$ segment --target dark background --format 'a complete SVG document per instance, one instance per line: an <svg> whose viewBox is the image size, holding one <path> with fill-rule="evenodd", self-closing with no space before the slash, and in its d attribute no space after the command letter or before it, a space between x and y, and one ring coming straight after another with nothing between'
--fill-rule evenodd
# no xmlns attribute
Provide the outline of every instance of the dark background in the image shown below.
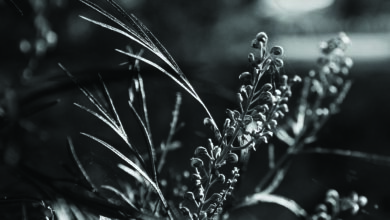
<svg viewBox="0 0 390 220"><path fill-rule="evenodd" d="M161 1L117 1L128 11L140 18L170 52L206 103L218 122L223 124L225 108L235 108L234 93L239 86L238 75L247 69L247 54L251 51L250 42L259 30L268 33L271 45L282 45L285 50L285 73L303 75L315 66L315 61L319 54L318 43L344 30L353 42L347 54L355 60L350 77L354 82L351 90L341 108L341 112L330 120L321 132L315 146L339 149L347 149L390 157L388 127L390 123L390 98L388 89L390 60L390 2L383 0L296 1L291 6L291 1L253 0L181 1L177 0ZM113 50L117 48L124 49L130 42L125 38L80 19L77 15L96 16L87 7L74 0L47 0L40 3L33 1L15 1L22 13L8 2L0 1L0 88L3 123L2 127L0 195L36 194L18 171L18 166L25 164L50 176L67 176L60 164L70 162L65 147L66 137L71 135L88 171L100 173L95 181L105 183L123 174L115 170L115 157L111 158L99 147L77 135L80 130L105 137L114 143L120 144L119 140L100 122L73 106L71 102L88 103L58 66L58 61L75 74L94 77L100 72L107 81L116 103L124 121L130 120L126 104L128 83L125 79L128 74L126 67L118 65L127 59ZM344 195L354 191L366 196L369 202L364 212L354 219L390 219L390 191L389 164L337 156L321 155L302 155L295 158L293 167L276 193L294 199L303 207L310 211L322 200L327 189L334 188ZM175 137L182 142L182 148L176 150L167 165L169 171L180 172L189 168L189 159L196 146L205 145L210 133L201 125L205 115L200 106L188 95L184 94L180 120L187 124ZM141 66L146 83L147 94L155 142L159 143L166 137L176 92L181 88L146 66ZM241 212L241 217L247 219L294 219L288 211L275 205L263 204ZM261 166L267 166L267 151L259 148L256 152ZM57 99L61 101L53 107L34 113L40 105ZM1 205L0 209L19 213L20 205ZM243 188L250 189L251 181L247 181ZM128 122L129 131L136 133Z"/></svg>

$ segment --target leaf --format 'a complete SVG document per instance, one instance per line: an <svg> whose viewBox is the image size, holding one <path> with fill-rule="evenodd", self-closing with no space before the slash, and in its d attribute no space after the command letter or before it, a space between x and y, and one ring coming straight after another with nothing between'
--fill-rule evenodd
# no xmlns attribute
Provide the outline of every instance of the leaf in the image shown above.
<svg viewBox="0 0 390 220"><path fill-rule="evenodd" d="M238 205L236 208L241 208L243 207L255 205L261 202L267 203L271 203L276 204L282 206L286 208L292 212L298 217L305 217L307 216L307 212L294 201L290 199L280 196L271 194L261 193L256 193L246 198L244 202Z"/></svg>
<svg viewBox="0 0 390 220"><path fill-rule="evenodd" d="M104 96L105 98L108 102L110 109L114 116L115 117L113 122L116 122L118 127L119 128L120 128L123 133L126 134L123 128L121 121L117 112L115 106L108 90L106 85L103 80L100 74L98 74L100 82L103 88L104 92Z"/></svg>
<svg viewBox="0 0 390 220"><path fill-rule="evenodd" d="M73 143L71 138L69 136L67 139L68 146L75 162L83 176L90 186L91 190L93 191L97 190L97 187L94 185L86 171L82 165L75 151Z"/></svg>
<svg viewBox="0 0 390 220"><path fill-rule="evenodd" d="M208 115L209 118L211 118L213 123L215 123L213 118L211 114L206 106L200 98L195 91L191 90L192 86L191 88L189 88L179 80L176 78L170 73L160 66L154 62L150 60L144 58L138 55L130 53L124 51L119 49L115 49L116 51L133 58L148 64L149 65L155 68L170 78L187 92L196 100L198 101L198 102L204 109Z"/></svg>
<svg viewBox="0 0 390 220"><path fill-rule="evenodd" d="M120 26L122 30L107 24L82 16L80 17L90 22L123 35L149 50L161 59L173 69L179 76L182 81L181 81L169 73L153 62L148 60L144 59L142 61L158 69L172 79L193 96L203 107L210 118L212 117L209 111L185 76L182 72L177 64L168 52L147 27L140 22L133 14L129 15L116 3L112 0L105 0L119 15L125 22L116 17L109 12L98 5L88 0L80 0L80 1L98 12ZM118 51L136 59L141 60L139 56L117 50ZM126 24L128 22L130 26Z"/></svg>
<svg viewBox="0 0 390 220"><path fill-rule="evenodd" d="M299 154L313 153L322 154L331 154L340 156L344 156L354 158L361 159L368 162L381 165L390 166L390 156L386 156L357 151L346 150L340 149L329 149L317 147L317 148L310 149L297 152L294 153Z"/></svg>
<svg viewBox="0 0 390 220"><path fill-rule="evenodd" d="M132 211L136 211L138 213L141 211L129 200L130 199L125 196L127 195L125 195L121 192L115 188L111 186L107 185L102 185L101 188L108 190L114 193L120 197L121 197L121 199L127 203L132 209Z"/></svg>
<svg viewBox="0 0 390 220"><path fill-rule="evenodd" d="M132 111L135 115L138 121L139 122L147 142L147 146L148 154L150 158L152 171L155 181L158 182L156 167L156 157L154 148L153 143L151 138L151 134L149 133L147 128L145 124L140 116L130 101L129 100L129 105Z"/></svg>
<svg viewBox="0 0 390 220"><path fill-rule="evenodd" d="M119 135L129 147L131 151L137 158L141 164L144 168L146 167L145 162L142 157L138 150L132 145L123 127L120 119L107 88L100 76L100 79L105 93L105 97L108 101L108 105L114 115L114 117L110 115L109 111L105 108L93 94L74 76L61 64L59 65L79 88L95 107L99 110L100 114L96 112L91 109L76 103L73 103L80 108L86 111L105 123Z"/></svg>
<svg viewBox="0 0 390 220"><path fill-rule="evenodd" d="M168 208L167 203L158 185L150 178L148 174L132 161L112 146L111 145L96 137L85 133L80 133L83 135L90 138L95 141L99 143L108 149L119 157L123 160L143 176L143 178L150 183L152 187L159 196L159 197L165 208Z"/></svg>
<svg viewBox="0 0 390 220"><path fill-rule="evenodd" d="M136 171L133 169L132 169L129 167L122 164L118 164L118 167L128 174L133 177L139 182L145 185L146 186L150 186L146 184L148 182L145 182L143 177Z"/></svg>
<svg viewBox="0 0 390 220"><path fill-rule="evenodd" d="M82 18L90 21L101 26L122 34L125 36L131 35L131 39L140 44L155 54L170 66L174 71L180 75L183 75L180 69L172 57L168 52L149 30L133 15L128 15L118 4L111 0L105 0L115 11L119 13L120 18L114 16L109 12L98 5L88 0L80 0L80 1L98 12L111 20L125 30L121 30L112 26L83 17ZM121 21L121 18L125 20L125 22ZM128 34L125 34L127 30Z"/></svg>

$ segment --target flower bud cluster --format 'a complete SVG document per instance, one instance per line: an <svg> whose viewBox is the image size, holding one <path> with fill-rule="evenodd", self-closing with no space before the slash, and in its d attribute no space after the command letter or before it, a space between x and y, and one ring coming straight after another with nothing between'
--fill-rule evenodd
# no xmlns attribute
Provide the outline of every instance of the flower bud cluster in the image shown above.
<svg viewBox="0 0 390 220"><path fill-rule="evenodd" d="M299 80L298 76L290 80L285 74L281 76L279 72L283 65L283 48L279 46L275 46L268 50L267 48L268 36L261 31L252 42L252 47L256 50L256 54L250 53L248 57L251 70L240 75L239 79L243 82L236 96L239 104L239 110L233 110L227 109L227 117L221 132L211 118L204 118L204 124L213 131L215 144L212 139L208 139L208 147L199 146L195 151L194 156L191 160L191 165L194 169L193 178L195 185L195 189L186 193L185 199L181 204L181 211L192 219L211 219L220 214L222 210L223 203L232 192L239 176L237 167L233 168L231 179L226 179L227 174L220 173L219 169L226 164L236 164L239 160L239 156L234 152L241 150L255 149L258 144L265 142L272 136L278 124L278 120L284 117L288 111L288 107L287 103L291 94L291 85ZM221 191L221 187L214 187L214 185L223 186Z"/></svg>
<svg viewBox="0 0 390 220"><path fill-rule="evenodd" d="M221 213L223 201L225 201L227 196L231 194L231 192L234 188L234 184L237 182L238 170L236 167L232 172L232 177L228 179L226 178L225 174L219 172L215 164L216 159L220 158L221 154L221 147L214 145L211 139L209 139L207 148L202 146L197 147L195 150L194 156L191 160L191 165L194 170L191 176L191 180L195 183L195 188L191 191L187 191L184 196L184 199L180 206L183 213L191 219L212 219L212 217ZM232 164L238 162L238 155L230 151L223 162ZM219 192L210 192L215 191L213 186L218 184L218 188L224 188Z"/></svg>
<svg viewBox="0 0 390 220"><path fill-rule="evenodd" d="M235 149L254 148L263 142L267 143L269 138L272 136L278 124L278 120L284 117L288 111L288 107L287 103L291 94L291 87L293 83L300 81L299 77L295 77L290 80L287 75L280 75L279 69L284 66L282 57L284 53L283 47L275 46L268 50L267 49L268 36L261 31L252 42L252 47L258 51L257 55L250 53L248 57L252 70L248 72L243 73L238 77L244 82L237 94L240 110L227 110L228 117L225 121L222 136L225 139L238 137L240 146L232 148Z"/></svg>
<svg viewBox="0 0 390 220"><path fill-rule="evenodd" d="M320 47L322 54L318 60L316 70L311 70L308 75L303 78L303 85L301 95L296 106L298 107L292 110L291 116L287 118L287 124L279 127L277 134L278 138L291 146L298 143L308 143L314 140L317 132L331 115L337 113L340 105L343 101L351 85L351 81L346 78L353 64L352 59L346 56L345 52L351 42L345 33L340 33L337 37L321 43ZM307 138L299 140L302 136Z"/></svg>
<svg viewBox="0 0 390 220"><path fill-rule="evenodd" d="M361 209L367 204L367 198L364 196L359 196L356 192L352 192L349 196L344 197L340 197L339 193L335 189L330 189L326 194L324 202L316 206L315 214L309 217L310 220L328 220L341 219L341 215L350 216L358 214Z"/></svg>
<svg viewBox="0 0 390 220"><path fill-rule="evenodd" d="M347 35L342 32L338 36L320 44L320 48L322 52L322 56L317 60L317 71L313 70L308 74L311 79L311 91L314 91L318 96L326 98L332 100L328 100L330 113L332 113L336 110L335 107L341 102L340 97L344 96L345 85L350 83L345 79L353 65L353 62L351 58L346 56L345 52L351 42Z"/></svg>

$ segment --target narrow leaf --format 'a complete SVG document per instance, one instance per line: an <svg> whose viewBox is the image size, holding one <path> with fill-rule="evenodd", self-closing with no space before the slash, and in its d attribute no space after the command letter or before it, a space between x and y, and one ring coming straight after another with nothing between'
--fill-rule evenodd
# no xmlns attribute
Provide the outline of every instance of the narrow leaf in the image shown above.
<svg viewBox="0 0 390 220"><path fill-rule="evenodd" d="M95 141L99 143L108 149L119 157L127 163L134 169L138 172L144 177L146 181L148 181L159 196L159 197L163 204L166 209L168 207L167 202L164 197L158 185L150 178L148 174L132 161L112 146L111 145L96 137L85 133L80 133L83 135L90 138Z"/></svg>
<svg viewBox="0 0 390 220"><path fill-rule="evenodd" d="M71 138L69 136L67 139L68 146L75 162L83 176L90 186L92 190L97 190L97 187L94 185L86 171L82 165L75 151L73 143Z"/></svg>
<svg viewBox="0 0 390 220"><path fill-rule="evenodd" d="M157 176L156 165L156 157L154 148L153 143L151 138L151 134L149 133L147 128L145 124L140 116L130 101L129 100L129 105L132 111L135 115L141 127L147 142L148 147L147 148L149 157L150 157L152 172L156 182L158 182Z"/></svg>
<svg viewBox="0 0 390 220"><path fill-rule="evenodd" d="M101 104L98 100L82 83L61 64L59 63L60 68L62 68L67 74L71 79L79 88L96 108L101 112L104 117L112 123L116 121L111 117L107 111Z"/></svg>
<svg viewBox="0 0 390 220"><path fill-rule="evenodd" d="M294 201L290 199L281 196L269 194L261 193L256 193L246 198L244 202L240 204L237 208L238 208L255 205L259 203L260 202L277 204L286 208L296 215L298 217L306 217L307 215L306 211L301 207Z"/></svg>
<svg viewBox="0 0 390 220"><path fill-rule="evenodd" d="M211 118L214 124L214 122L213 117L206 106L197 94L193 91L192 86L191 88L187 87L187 83L186 85L184 84L176 78L170 73L157 64L152 61L149 60L137 55L133 54L117 49L116 50L116 51L123 54L146 63L151 66L155 68L170 78L187 92L196 100L197 100L199 104L203 107L207 114L209 118Z"/></svg>
<svg viewBox="0 0 390 220"><path fill-rule="evenodd" d="M130 199L125 196L127 195L125 195L121 192L115 188L111 186L107 185L102 185L101 188L108 190L114 193L120 197L121 197L121 199L127 203L132 209L132 211L140 212L140 210L129 200Z"/></svg>
<svg viewBox="0 0 390 220"><path fill-rule="evenodd" d="M107 29L118 33L124 36L129 38L131 40L135 42L148 49L151 50L150 46L149 46L139 39L129 34L124 31L107 24L91 19L80 15L79 17L87 21L102 27Z"/></svg>
<svg viewBox="0 0 390 220"><path fill-rule="evenodd" d="M115 118L115 121L117 126L120 131L126 138L125 142L128 142L126 133L124 130L123 126L119 117L119 115L116 110L115 106L108 90L106 85L103 80L100 74L99 75L99 79L102 85L104 92L105 97L108 101L110 109Z"/></svg>
<svg viewBox="0 0 390 220"><path fill-rule="evenodd" d="M145 182L143 177L136 171L133 169L132 169L129 167L122 164L118 164L118 167L124 171L128 174L133 177L139 182L145 185L146 186L150 186L146 184L148 182Z"/></svg>
<svg viewBox="0 0 390 220"><path fill-rule="evenodd" d="M329 149L323 148L317 147L319 148L315 148L296 152L296 154L316 153L319 154L330 154L334 155L343 156L360 159L376 164L388 166L390 166L390 156L386 156L357 151L346 150L340 149Z"/></svg>

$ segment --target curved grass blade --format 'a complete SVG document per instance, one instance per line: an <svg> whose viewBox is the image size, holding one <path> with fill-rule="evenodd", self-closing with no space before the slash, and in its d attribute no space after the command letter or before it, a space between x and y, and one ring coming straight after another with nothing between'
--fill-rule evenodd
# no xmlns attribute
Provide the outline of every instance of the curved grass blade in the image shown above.
<svg viewBox="0 0 390 220"><path fill-rule="evenodd" d="M80 0L80 2L84 3L84 4L101 14L120 26L122 28L130 33L135 38L139 40L137 41L142 41L142 44L149 45L148 42L145 42L145 38L144 40L137 32L132 29L127 25L107 11L95 3L88 0ZM89 20L85 18L86 17L80 16L84 19ZM110 26L110 25L105 24L105 25ZM113 5L111 4L110 4L111 6ZM121 30L121 31L125 32L122 30ZM148 47L150 46L145 46Z"/></svg>
<svg viewBox="0 0 390 220"><path fill-rule="evenodd" d="M99 79L103 88L104 92L105 99L108 101L110 109L114 116L115 117L113 122L117 123L118 130L125 138L126 136L126 143L128 143L128 138L126 133L124 129L118 114L116 110L115 106L108 90L106 85L103 80L100 74L97 75L99 75Z"/></svg>
<svg viewBox="0 0 390 220"><path fill-rule="evenodd" d="M149 50L161 59L173 69L179 76L182 81L182 83L172 75L170 76L176 83L180 82L179 84L188 92L198 100L198 101L206 111L209 117L209 118L214 119L213 118L206 107L201 100L188 80L182 72L177 64L169 53L161 43L157 39L148 28L144 25L133 15L128 15L118 4L111 0L106 0L120 15L127 22L131 24L134 29L131 28L119 19L114 16L96 4L88 0L80 0L80 1L98 12L111 20L125 30L121 30L110 25L100 22L96 21L92 19L81 16L80 17L86 20L95 24L123 35L134 41ZM212 120L214 124L214 120Z"/></svg>
<svg viewBox="0 0 390 220"><path fill-rule="evenodd" d="M101 120L117 133L125 142L129 146L130 150L136 157L143 167L146 168L145 162L138 150L138 149L133 146L130 141L123 127L112 100L107 88L103 81L101 80L105 93L106 99L108 99L109 105L115 117L112 117L95 96L80 82L64 67L60 63L59 65L67 74L72 80L87 97L95 107L99 110L100 114L86 107L76 103L74 103L76 106L86 111Z"/></svg>
<svg viewBox="0 0 390 220"><path fill-rule="evenodd" d="M69 148L73 158L79 169L85 179L88 183L91 189L96 192L97 191L97 187L94 185L86 171L82 165L75 151L73 143L71 138L69 136L67 139L67 144Z"/></svg>
<svg viewBox="0 0 390 220"><path fill-rule="evenodd" d="M136 117L141 127L147 142L148 147L147 147L149 158L150 156L151 161L151 165L153 176L156 182L158 182L156 166L156 156L153 144L150 133L149 134L148 129L140 116L132 104L130 100L129 103L128 101L129 105L132 111Z"/></svg>
<svg viewBox="0 0 390 220"><path fill-rule="evenodd" d="M162 193L158 185L150 178L148 174L132 161L112 146L104 141L96 137L86 133L81 132L81 134L99 143L108 149L119 157L132 167L134 169L141 174L144 179L149 182L152 187L154 190L158 195L165 208L169 208L167 202Z"/></svg>
<svg viewBox="0 0 390 220"><path fill-rule="evenodd" d="M84 94L99 111L101 112L103 116L111 122L115 122L115 119L111 117L109 113L107 111L100 103L96 97L84 86L83 85L76 77L72 74L60 63L59 64L60 68L64 70L71 79L79 88ZM116 124L114 123L113 123L114 125Z"/></svg>
<svg viewBox="0 0 390 220"><path fill-rule="evenodd" d="M152 134L149 119L147 107L146 102L146 97L143 80L140 74L138 74L138 77L139 89L141 97L141 101L143 112L144 119L146 127L150 136L151 137L152 137ZM153 138L149 138L151 139Z"/></svg>
<svg viewBox="0 0 390 220"><path fill-rule="evenodd" d="M238 205L236 208L240 208L248 206L256 205L260 202L277 204L286 208L296 215L298 217L305 217L307 216L307 212L293 200L280 196L271 194L263 193L256 193L246 198L245 201Z"/></svg>
<svg viewBox="0 0 390 220"><path fill-rule="evenodd" d="M297 154L329 154L333 155L342 156L360 159L374 164L382 165L386 166L390 166L390 158L389 156L385 156L357 151L346 150L340 149L329 149L317 147L318 148L309 149L296 152L294 153Z"/></svg>
<svg viewBox="0 0 390 220"><path fill-rule="evenodd" d="M212 120L214 124L214 122L213 118L211 114L206 106L197 94L197 93L194 92L184 84L176 78L170 73L160 66L152 61L149 60L135 54L130 53L123 51L119 49L115 49L116 51L133 58L148 64L149 65L155 68L170 78L187 92L196 100L197 100L199 104L203 107L207 114Z"/></svg>
<svg viewBox="0 0 390 220"><path fill-rule="evenodd" d="M101 188L105 189L114 193L117 195L124 201L132 208L132 211L135 211L139 213L140 211L124 194L115 188L111 186L107 185L102 185Z"/></svg>
<svg viewBox="0 0 390 220"><path fill-rule="evenodd" d="M102 27L118 33L123 35L127 37L133 41L150 50L152 49L150 47L142 41L135 37L129 34L124 31L107 24L91 19L80 15L80 19L81 18L87 21Z"/></svg>
<svg viewBox="0 0 390 220"><path fill-rule="evenodd" d="M129 167L122 164L118 164L118 168L122 169L125 172L136 179L139 183L141 183L146 186L151 186L146 183L148 182L145 182L143 177L136 171L133 169L132 169Z"/></svg>

